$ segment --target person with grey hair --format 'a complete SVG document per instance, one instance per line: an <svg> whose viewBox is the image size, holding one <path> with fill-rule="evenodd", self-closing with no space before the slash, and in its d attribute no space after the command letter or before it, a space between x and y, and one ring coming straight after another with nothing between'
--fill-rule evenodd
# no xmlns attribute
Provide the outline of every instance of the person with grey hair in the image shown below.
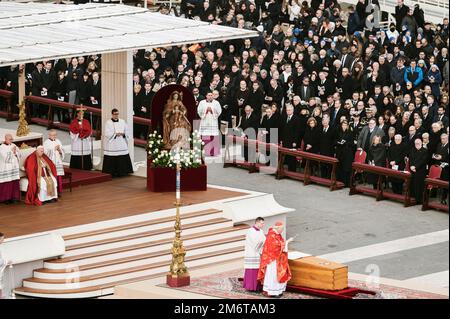
<svg viewBox="0 0 450 319"><path fill-rule="evenodd" d="M394 142L390 146L387 153L387 159L389 164L389 168L399 171L404 171L406 164L405 159L407 152L405 143L403 143L403 137L399 134L394 135ZM394 193L398 194L402 194L403 186L403 180L399 179L391 178L390 181L392 185L392 189Z"/></svg>

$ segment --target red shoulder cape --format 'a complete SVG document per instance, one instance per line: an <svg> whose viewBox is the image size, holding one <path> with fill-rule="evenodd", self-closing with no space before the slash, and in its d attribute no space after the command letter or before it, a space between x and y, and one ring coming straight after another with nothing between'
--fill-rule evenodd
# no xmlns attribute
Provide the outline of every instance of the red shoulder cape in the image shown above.
<svg viewBox="0 0 450 319"><path fill-rule="evenodd" d="M86 138L90 136L92 131L91 125L90 124L88 120L84 119L83 118L82 123L81 128L76 117L71 123L69 128L71 133L75 134L79 134L79 137L82 138Z"/></svg>
<svg viewBox="0 0 450 319"><path fill-rule="evenodd" d="M277 278L280 283L284 283L290 280L292 276L291 273L288 262L288 256L287 252L283 252L285 245L285 241L281 235L277 233L271 228L268 233L263 249L261 257L260 266L258 274L258 281L264 283L265 274L268 265L274 261L276 261L277 265Z"/></svg>
<svg viewBox="0 0 450 319"><path fill-rule="evenodd" d="M28 186L25 201L26 204L39 206L43 204L38 198L37 175L37 160L36 151L27 158L24 164L24 167L26 171L28 180ZM53 176L57 176L56 168L53 162L44 154L43 158L49 166L52 172Z"/></svg>

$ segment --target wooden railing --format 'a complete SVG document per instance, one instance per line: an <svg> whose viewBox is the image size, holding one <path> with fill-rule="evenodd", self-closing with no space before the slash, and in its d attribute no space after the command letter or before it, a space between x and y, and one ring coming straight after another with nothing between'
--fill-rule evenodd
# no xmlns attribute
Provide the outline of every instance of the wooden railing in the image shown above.
<svg viewBox="0 0 450 319"><path fill-rule="evenodd" d="M224 168L232 166L237 166L242 167L248 169L250 173L258 172L262 167L267 167L265 163L260 163L258 160L258 152L262 151L269 152L274 150L277 151L278 146L274 144L265 143L254 139L250 139L233 135L227 135L226 138L226 146L225 146L223 166ZM248 148L248 152L250 157L248 161L237 159L236 156L232 155L231 154L230 146L241 146Z"/></svg>
<svg viewBox="0 0 450 319"><path fill-rule="evenodd" d="M279 156L278 158L279 162L276 176L278 180L286 176L298 180L303 181L305 186L314 183L321 185L328 186L331 191L338 189L343 188L344 184L336 180L336 173L339 162L337 158L320 155L299 150L289 149L281 146L278 148L279 152ZM305 167L303 173L295 171L289 171L284 168L284 161L286 156L293 156L305 163ZM317 163L320 165L330 165L332 168L330 178L325 178L313 175L312 164Z"/></svg>
<svg viewBox="0 0 450 319"><path fill-rule="evenodd" d="M0 89L0 99L4 99L6 108L2 109L0 109L0 117L4 117L7 121L11 121L16 119L18 118L18 114L14 114L13 109L12 101L14 96L14 92L6 90Z"/></svg>
<svg viewBox="0 0 450 319"><path fill-rule="evenodd" d="M427 178L425 180L425 184L424 188L423 197L422 211L428 210L428 209L432 208L437 210L441 210L448 213L449 208L448 204L446 205L442 204L438 202L430 202L430 193L431 189L435 188L442 189L449 189L449 183L450 182L439 179Z"/></svg>
<svg viewBox="0 0 450 319"><path fill-rule="evenodd" d="M410 189L411 175L409 172L399 171L388 168L358 163L352 163L352 172L350 186L350 195L361 193L370 195L376 197L377 201L387 198L403 202L405 207L411 206L413 202L410 195ZM397 194L384 190L383 183L386 178L393 178L403 180L405 189L403 194ZM355 177L356 173L362 173L360 172L373 174L377 176L377 181L376 188L374 189L370 187L362 185L357 185Z"/></svg>
<svg viewBox="0 0 450 319"><path fill-rule="evenodd" d="M286 177L302 181L307 185L314 183L327 186L332 190L335 190L344 187L344 184L336 180L336 172L339 160L333 157L329 157L297 150L288 149L275 144L262 142L258 140L244 138L232 135L226 136L226 145L224 155L224 167L237 166L248 169L251 174L262 170L271 172L270 168L264 163L259 163L257 155L255 160L252 154L257 154L263 152L266 154L276 153L278 159L275 174L276 178L279 179ZM305 164L305 168L303 173L290 171L284 168L284 160L286 156L293 156L301 159ZM318 176L314 176L311 167L314 162L321 164L330 165L332 168L330 178L323 178ZM236 145L248 148L249 157L249 161L238 159L230 154L230 147Z"/></svg>
<svg viewBox="0 0 450 319"><path fill-rule="evenodd" d="M68 110L71 119L75 118L77 109L81 107L80 105L73 104L56 100L35 96L27 96L24 98L28 117L28 122L46 126L48 129L55 128L66 130L69 130L70 124L61 122L54 122L54 116L55 110ZM86 110L86 112L92 114L93 120L94 134L96 139L101 139L101 117L102 113L101 109L87 106L83 106ZM32 117L32 104L39 104L48 106L48 110L47 119L43 119L38 117ZM151 120L149 119L137 117L133 117L134 123L147 126L147 133L149 132L151 125ZM133 139L136 146L146 146L146 140L140 139Z"/></svg>

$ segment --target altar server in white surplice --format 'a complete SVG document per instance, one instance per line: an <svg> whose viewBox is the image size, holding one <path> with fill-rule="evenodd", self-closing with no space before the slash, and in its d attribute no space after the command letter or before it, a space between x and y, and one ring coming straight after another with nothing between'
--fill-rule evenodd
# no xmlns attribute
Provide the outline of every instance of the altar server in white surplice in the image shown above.
<svg viewBox="0 0 450 319"><path fill-rule="evenodd" d="M20 199L20 186L19 182L20 178L19 173L19 164L20 154L19 149L13 142L12 144L13 138L11 134L6 134L3 142L0 146L0 202L11 203Z"/></svg>
<svg viewBox="0 0 450 319"><path fill-rule="evenodd" d="M119 118L119 112L115 107L112 111L112 118L106 122L104 141L104 147L103 172L110 174L114 177L126 176L130 173L133 173L133 168L129 154L128 145L129 143L133 143L130 137L128 126L124 120Z"/></svg>
<svg viewBox="0 0 450 319"><path fill-rule="evenodd" d="M261 286L257 279L260 265L260 259L263 247L266 239L263 230L264 224L264 220L262 217L258 217L255 221L255 225L249 229L246 236L245 249L244 265L245 271L244 275L243 286L246 290L251 291L260 291L262 287Z"/></svg>
<svg viewBox="0 0 450 319"><path fill-rule="evenodd" d="M62 145L61 141L57 138L57 134L56 130L50 130L48 134L48 139L43 143L45 153L55 165L57 173L58 191L60 194L62 191L62 178L64 174L63 160L65 155Z"/></svg>

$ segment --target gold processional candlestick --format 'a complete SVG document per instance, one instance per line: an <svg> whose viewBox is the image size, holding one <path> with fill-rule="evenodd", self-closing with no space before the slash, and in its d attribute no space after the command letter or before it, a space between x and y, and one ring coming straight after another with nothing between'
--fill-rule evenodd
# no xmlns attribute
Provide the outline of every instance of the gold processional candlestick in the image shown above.
<svg viewBox="0 0 450 319"><path fill-rule="evenodd" d="M176 208L175 225L174 224L175 235L171 251L172 255L172 261L170 266L170 270L167 276L167 284L172 287L177 287L186 286L190 284L190 277L187 268L185 264L185 259L186 251L183 245L181 237L181 219L180 215L181 199L181 170L180 157L178 151L175 156L176 162L176 200L175 204Z"/></svg>
<svg viewBox="0 0 450 319"><path fill-rule="evenodd" d="M28 124L26 120L26 117L25 104L23 100L22 102L19 106L18 104L19 112L19 123L18 128L16 132L17 137L29 135L30 131Z"/></svg>

